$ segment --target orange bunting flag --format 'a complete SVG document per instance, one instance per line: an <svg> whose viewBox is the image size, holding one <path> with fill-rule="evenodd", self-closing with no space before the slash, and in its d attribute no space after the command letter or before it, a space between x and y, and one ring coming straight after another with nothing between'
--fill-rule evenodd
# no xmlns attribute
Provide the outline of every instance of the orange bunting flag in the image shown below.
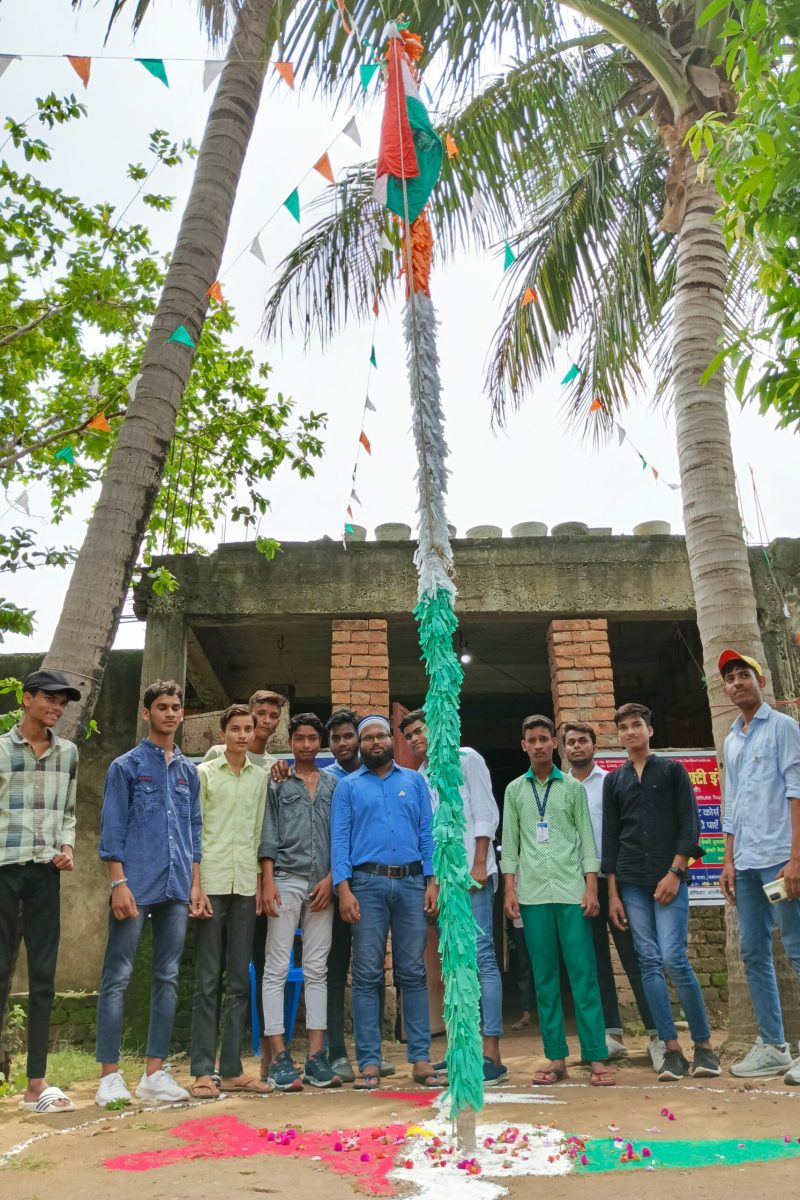
<svg viewBox="0 0 800 1200"><path fill-rule="evenodd" d="M363 429L360 434L359 441L367 453L371 455L371 445Z"/></svg>
<svg viewBox="0 0 800 1200"><path fill-rule="evenodd" d="M521 307L526 307L532 302L538 302L538 295L534 289L527 287L524 293L521 303Z"/></svg>
<svg viewBox="0 0 800 1200"><path fill-rule="evenodd" d="M599 410L603 410L605 406L602 400L596 397L591 403L589 411L591 412L595 412Z"/></svg>
<svg viewBox="0 0 800 1200"><path fill-rule="evenodd" d="M655 468L651 468L654 478L655 481L658 481L659 475L659 471Z"/></svg>
<svg viewBox="0 0 800 1200"><path fill-rule="evenodd" d="M343 27L345 32L349 35L351 31L347 21L347 15L345 3L345 0L337 0L337 4L341 17Z"/></svg>
<svg viewBox="0 0 800 1200"><path fill-rule="evenodd" d="M379 293L377 288L374 295L373 306L373 312L376 317L380 314Z"/></svg>
<svg viewBox="0 0 800 1200"><path fill-rule="evenodd" d="M346 511L349 517L353 519L353 511L352 506L348 505Z"/></svg>
<svg viewBox="0 0 800 1200"><path fill-rule="evenodd" d="M314 169L332 184L335 184L335 178L328 153L326 151L314 165Z"/></svg>
<svg viewBox="0 0 800 1200"><path fill-rule="evenodd" d="M111 433L111 427L103 411L95 416L92 420L88 422L86 428L95 430L106 433Z"/></svg>
<svg viewBox="0 0 800 1200"><path fill-rule="evenodd" d="M85 89L88 89L90 76L91 62L91 57L66 55L66 57L83 83Z"/></svg>
<svg viewBox="0 0 800 1200"><path fill-rule="evenodd" d="M293 66L290 62L282 61L276 61L272 64L289 87L294 91L294 85L295 79Z"/></svg>
<svg viewBox="0 0 800 1200"><path fill-rule="evenodd" d="M454 139L450 133L447 133L445 139L445 146L449 160L452 159L459 154L459 149Z"/></svg>
<svg viewBox="0 0 800 1200"><path fill-rule="evenodd" d="M207 291L207 296L223 306L225 303L222 291L220 281L215 281Z"/></svg>

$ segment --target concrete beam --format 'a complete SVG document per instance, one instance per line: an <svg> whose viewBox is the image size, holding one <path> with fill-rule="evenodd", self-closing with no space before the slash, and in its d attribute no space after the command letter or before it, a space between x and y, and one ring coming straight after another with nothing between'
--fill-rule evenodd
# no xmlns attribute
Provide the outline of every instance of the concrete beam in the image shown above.
<svg viewBox="0 0 800 1200"><path fill-rule="evenodd" d="M217 710L224 709L230 704L230 697L192 629L188 628L187 636L186 674L202 704L204 710Z"/></svg>

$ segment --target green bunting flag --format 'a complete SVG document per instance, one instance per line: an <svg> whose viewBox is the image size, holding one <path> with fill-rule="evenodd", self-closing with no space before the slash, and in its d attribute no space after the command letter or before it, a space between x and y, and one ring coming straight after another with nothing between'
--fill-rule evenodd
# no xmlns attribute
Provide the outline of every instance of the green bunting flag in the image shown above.
<svg viewBox="0 0 800 1200"><path fill-rule="evenodd" d="M174 342L191 348L195 348L195 343L191 336L182 323L169 337L168 342Z"/></svg>
<svg viewBox="0 0 800 1200"><path fill-rule="evenodd" d="M516 256L507 240L504 244L504 270L508 270L516 260Z"/></svg>
<svg viewBox="0 0 800 1200"><path fill-rule="evenodd" d="M164 60L160 58L137 58L135 61L139 62L150 73L157 79L161 81L165 86L169 86Z"/></svg>
<svg viewBox="0 0 800 1200"><path fill-rule="evenodd" d="M577 365L573 363L562 380L561 382L562 386L570 383L576 379L580 374L580 369Z"/></svg>
<svg viewBox="0 0 800 1200"><path fill-rule="evenodd" d="M58 460L63 461L70 464L74 464L74 447L71 445L66 445L56 452L54 457Z"/></svg>
<svg viewBox="0 0 800 1200"><path fill-rule="evenodd" d="M375 348L372 344L370 358L370 362L373 368L377 369L377 361Z"/></svg>
<svg viewBox="0 0 800 1200"><path fill-rule="evenodd" d="M283 204L297 222L300 223L300 204L299 191L296 187L289 196L285 200Z"/></svg>
<svg viewBox="0 0 800 1200"><path fill-rule="evenodd" d="M352 535L354 532L353 526L346 522L344 529L346 534Z"/></svg>
<svg viewBox="0 0 800 1200"><path fill-rule="evenodd" d="M361 85L364 91L367 91L372 80L380 67L380 63L371 63L369 64L361 64L359 69Z"/></svg>

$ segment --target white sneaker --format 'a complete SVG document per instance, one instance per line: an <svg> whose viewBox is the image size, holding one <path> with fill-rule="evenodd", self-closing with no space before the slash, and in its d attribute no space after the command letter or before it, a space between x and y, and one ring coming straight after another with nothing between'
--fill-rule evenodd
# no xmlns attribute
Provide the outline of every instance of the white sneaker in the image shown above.
<svg viewBox="0 0 800 1200"><path fill-rule="evenodd" d="M664 1041L656 1037L648 1039L648 1052L655 1072L659 1075L663 1067L666 1050L666 1046Z"/></svg>
<svg viewBox="0 0 800 1200"><path fill-rule="evenodd" d="M788 1043L781 1046L766 1044L759 1035L753 1047L741 1060L730 1067L730 1072L734 1077L753 1078L782 1075L793 1066ZM800 1083L800 1074L795 1082Z"/></svg>
<svg viewBox="0 0 800 1200"><path fill-rule="evenodd" d="M605 1038L608 1056L608 1060L620 1059L628 1056L628 1049L610 1033L606 1033Z"/></svg>
<svg viewBox="0 0 800 1200"><path fill-rule="evenodd" d="M95 1100L96 1105L105 1108L110 1103L117 1101L131 1102L132 1098L121 1073L118 1071L102 1077L96 1093Z"/></svg>
<svg viewBox="0 0 800 1200"><path fill-rule="evenodd" d="M800 1056L792 1062L789 1068L785 1073L783 1077L784 1083L795 1086L800 1086ZM798 1049L800 1052L800 1043L798 1043Z"/></svg>
<svg viewBox="0 0 800 1200"><path fill-rule="evenodd" d="M136 1090L136 1096L141 1099L157 1103L175 1103L190 1100L190 1095L187 1090L179 1086L167 1071L163 1069L155 1072L151 1075L144 1074Z"/></svg>

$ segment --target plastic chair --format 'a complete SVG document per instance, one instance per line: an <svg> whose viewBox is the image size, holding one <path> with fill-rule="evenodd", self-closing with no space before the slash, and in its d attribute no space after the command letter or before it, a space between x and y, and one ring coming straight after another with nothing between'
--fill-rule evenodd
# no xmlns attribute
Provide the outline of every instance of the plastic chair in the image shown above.
<svg viewBox="0 0 800 1200"><path fill-rule="evenodd" d="M287 1044L292 1039L304 977L302 965L295 965L295 945L293 940L284 992L284 1037ZM249 966L251 996L251 1023L253 1056L260 1054L260 1032L256 997L258 984L252 960ZM295 940L299 938L302 946L302 931L299 927L295 932Z"/></svg>

